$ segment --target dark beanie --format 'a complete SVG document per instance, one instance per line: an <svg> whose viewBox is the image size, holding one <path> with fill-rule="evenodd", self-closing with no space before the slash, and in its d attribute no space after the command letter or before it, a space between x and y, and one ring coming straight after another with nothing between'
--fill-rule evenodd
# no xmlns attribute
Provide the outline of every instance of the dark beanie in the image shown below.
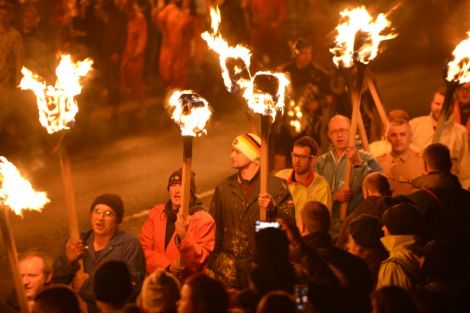
<svg viewBox="0 0 470 313"><path fill-rule="evenodd" d="M352 220L349 226L349 233L352 237L356 243L358 245L365 248L369 248L373 249L378 248L383 248L380 238L384 235L381 229L381 226L378 219L372 216L364 214L362 214Z"/></svg>
<svg viewBox="0 0 470 313"><path fill-rule="evenodd" d="M109 193L105 193L96 197L91 206L90 210L92 211L96 205L100 204L104 204L110 207L116 214L118 223L121 223L123 217L124 211L124 205L122 200L118 195Z"/></svg>
<svg viewBox="0 0 470 313"><path fill-rule="evenodd" d="M391 235L420 235L422 228L422 220L420 215L416 207L411 204L407 203L401 203L391 207L384 212L382 219L384 224L387 228Z"/></svg>
<svg viewBox="0 0 470 313"><path fill-rule="evenodd" d="M128 300L132 293L132 283L129 268L125 262L117 260L110 260L100 265L96 270L93 277L93 290L97 301L99 301L114 305L123 305Z"/></svg>
<svg viewBox="0 0 470 313"><path fill-rule="evenodd" d="M167 190L169 190L169 187L174 184L182 184L182 168L179 169L174 171L171 175L168 180ZM195 173L191 171L191 174L190 191L193 196L196 192L195 177Z"/></svg>

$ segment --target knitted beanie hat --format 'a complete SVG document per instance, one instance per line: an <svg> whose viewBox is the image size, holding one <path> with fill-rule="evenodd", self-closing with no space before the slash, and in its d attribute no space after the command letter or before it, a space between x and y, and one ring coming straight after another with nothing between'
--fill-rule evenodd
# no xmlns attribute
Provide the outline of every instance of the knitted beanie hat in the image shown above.
<svg viewBox="0 0 470 313"><path fill-rule="evenodd" d="M123 217L124 211L124 205L122 200L118 195L109 193L105 193L100 195L96 197L91 206L90 211L92 211L96 205L100 204L104 204L110 207L116 214L118 223L121 223Z"/></svg>
<svg viewBox="0 0 470 313"><path fill-rule="evenodd" d="M381 229L381 226L378 219L372 216L364 214L362 214L352 220L349 226L349 233L357 244L358 245L365 248L383 248L380 238L384 235Z"/></svg>
<svg viewBox="0 0 470 313"><path fill-rule="evenodd" d="M249 160L254 161L259 158L261 154L261 141L260 137L255 134L251 133L248 133L237 136L232 142L232 146L241 151Z"/></svg>

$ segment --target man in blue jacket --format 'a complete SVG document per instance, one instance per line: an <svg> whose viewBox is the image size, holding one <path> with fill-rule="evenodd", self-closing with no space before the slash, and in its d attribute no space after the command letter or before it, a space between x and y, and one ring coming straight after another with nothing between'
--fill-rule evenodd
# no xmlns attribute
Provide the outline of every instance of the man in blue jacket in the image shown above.
<svg viewBox="0 0 470 313"><path fill-rule="evenodd" d="M81 234L81 240L68 239L53 267L53 282L69 284L73 281L72 287L88 305L88 313L98 312L92 287L93 274L98 265L109 260L120 260L126 263L130 270L133 288L132 295L129 300L135 299L139 292L145 275L145 257L139 241L135 236L120 230L118 226L122 221L124 210L123 200L117 195L113 194L102 194L94 200L90 210L91 216L91 229ZM83 260L84 273L79 272L79 260Z"/></svg>

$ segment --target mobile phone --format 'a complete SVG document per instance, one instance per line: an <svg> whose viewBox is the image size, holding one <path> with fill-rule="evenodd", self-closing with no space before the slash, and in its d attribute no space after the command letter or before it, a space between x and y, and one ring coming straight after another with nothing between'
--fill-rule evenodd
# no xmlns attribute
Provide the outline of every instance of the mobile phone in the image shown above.
<svg viewBox="0 0 470 313"><path fill-rule="evenodd" d="M294 286L294 291L295 293L297 310L303 313L306 309L308 300L308 285L306 284L297 284L295 285Z"/></svg>
<svg viewBox="0 0 470 313"><path fill-rule="evenodd" d="M279 223L275 221L273 222L268 222L264 221L256 220L255 225L255 232L259 232L261 229L270 228L278 228L280 227Z"/></svg>

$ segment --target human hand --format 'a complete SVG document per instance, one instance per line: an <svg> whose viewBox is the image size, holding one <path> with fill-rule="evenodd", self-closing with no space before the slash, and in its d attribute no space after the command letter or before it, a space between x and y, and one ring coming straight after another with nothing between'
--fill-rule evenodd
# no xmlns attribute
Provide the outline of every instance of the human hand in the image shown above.
<svg viewBox="0 0 470 313"><path fill-rule="evenodd" d="M349 188L343 187L341 187L338 191L333 194L333 199L340 202L348 202L350 199L352 194Z"/></svg>
<svg viewBox="0 0 470 313"><path fill-rule="evenodd" d="M65 255L69 263L72 263L78 260L82 255L84 250L84 246L81 240L79 239L69 239L66 244L65 249Z"/></svg>
<svg viewBox="0 0 470 313"><path fill-rule="evenodd" d="M348 146L346 149L346 157L350 160L351 164L356 165L362 164L358 154L357 149L353 146Z"/></svg>
<svg viewBox="0 0 470 313"><path fill-rule="evenodd" d="M258 203L260 207L266 209L267 212L273 211L276 205L276 204L270 194L266 193L260 193L258 199Z"/></svg>
<svg viewBox="0 0 470 313"><path fill-rule="evenodd" d="M78 293L83 285L90 277L88 273L83 272L79 271L75 276L72 282L72 289L76 292Z"/></svg>
<svg viewBox="0 0 470 313"><path fill-rule="evenodd" d="M181 208L177 215L177 218L175 224L175 232L177 236L178 236L180 240L183 240L187 231L189 224L189 216L184 217L183 213Z"/></svg>

